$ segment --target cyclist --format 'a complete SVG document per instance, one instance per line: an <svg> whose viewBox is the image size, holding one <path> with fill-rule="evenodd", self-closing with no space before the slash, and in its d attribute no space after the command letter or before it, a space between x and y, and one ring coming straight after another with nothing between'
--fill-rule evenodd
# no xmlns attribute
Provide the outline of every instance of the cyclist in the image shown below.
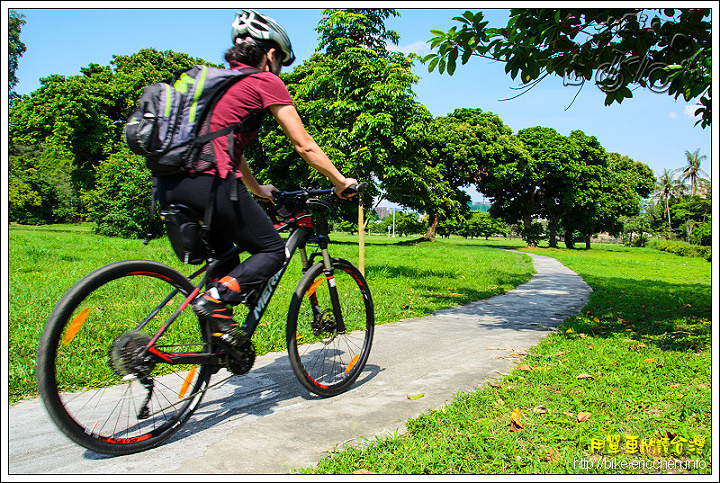
<svg viewBox="0 0 720 483"><path fill-rule="evenodd" d="M210 239L211 244L220 252L237 245L251 254L241 264L238 257L219 269L220 276L193 304L193 309L203 323L209 323L216 343L231 353L248 342L235 328L232 307L242 302L250 291L267 280L280 269L285 258L285 245L269 217L250 194L272 201L275 188L272 184L262 185L254 178L243 155L243 148L256 136L258 132L240 132L233 137L234 150L231 157L228 138L224 136L214 139L211 147L214 152L219 183L216 193ZM211 116L210 129L214 131L239 122L254 109L272 114L301 157L312 167L327 177L335 187L337 195L344 198L343 191L358 181L342 175L305 129L286 87L279 76L282 66L289 66L295 59L290 40L285 30L271 18L255 11L242 9L232 23L232 47L225 52L225 59L232 70L249 66L260 70L232 86L220 99ZM158 178L158 195L161 206L182 203L201 212L205 209L216 173L214 169L200 174ZM230 192L237 191L237 201L231 201ZM244 183L237 183L235 178L241 178Z"/></svg>

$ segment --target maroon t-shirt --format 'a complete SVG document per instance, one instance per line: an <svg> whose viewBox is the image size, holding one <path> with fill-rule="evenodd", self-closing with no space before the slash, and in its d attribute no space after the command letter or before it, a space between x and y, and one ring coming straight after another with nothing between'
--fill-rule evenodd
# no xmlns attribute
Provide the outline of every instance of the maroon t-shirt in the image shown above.
<svg viewBox="0 0 720 483"><path fill-rule="evenodd" d="M252 110L261 109L268 113L270 105L292 105L293 103L287 88L278 76L270 72L261 72L250 75L236 83L226 92L218 102L211 116L210 130L214 131L239 122ZM231 170L235 171L237 177L241 177L240 171L233 165L228 152L228 140L225 135L212 140L220 177L225 178ZM238 162L245 146L258 134L254 132L242 132L235 135L235 158ZM236 70L248 66L231 60L229 68ZM208 173L214 174L214 170L209 170Z"/></svg>

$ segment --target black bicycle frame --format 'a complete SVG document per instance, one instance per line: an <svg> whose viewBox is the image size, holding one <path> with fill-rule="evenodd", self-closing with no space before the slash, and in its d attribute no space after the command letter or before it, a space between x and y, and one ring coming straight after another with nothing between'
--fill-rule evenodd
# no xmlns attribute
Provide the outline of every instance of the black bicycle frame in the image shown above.
<svg viewBox="0 0 720 483"><path fill-rule="evenodd" d="M295 252L299 250L303 274L312 266L317 255L322 257L323 269L329 283L330 296L338 332L344 333L345 329L334 279L332 263L329 253L327 236L314 234L311 216L307 214L299 214L295 220L296 224L292 229L285 243L285 259L280 269L266 282L256 289L257 297L240 329L249 337L253 335ZM206 283L215 266L243 251L239 247L234 247L189 276L191 280L204 273L202 280L179 307L151 339L146 348L146 353L158 362L173 364L220 364L220 354L212 352L165 353L154 344L195 298ZM178 293L177 288L147 316L137 329L141 329L172 298ZM320 251L307 256L306 245L309 240L318 244ZM315 303L312 310L316 310Z"/></svg>

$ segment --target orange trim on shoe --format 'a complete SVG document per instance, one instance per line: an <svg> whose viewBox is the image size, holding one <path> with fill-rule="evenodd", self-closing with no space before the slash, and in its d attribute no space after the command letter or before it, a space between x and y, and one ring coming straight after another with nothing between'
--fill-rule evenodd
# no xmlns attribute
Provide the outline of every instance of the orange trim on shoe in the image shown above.
<svg viewBox="0 0 720 483"><path fill-rule="evenodd" d="M219 280L219 284L220 283L229 289L229 290L239 292L241 288L239 284L236 279L233 278L228 276L226 276Z"/></svg>

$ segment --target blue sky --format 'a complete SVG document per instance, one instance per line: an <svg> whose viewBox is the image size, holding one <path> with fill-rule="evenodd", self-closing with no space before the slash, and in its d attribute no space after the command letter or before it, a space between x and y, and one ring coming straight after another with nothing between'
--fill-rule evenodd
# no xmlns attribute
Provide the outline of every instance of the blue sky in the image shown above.
<svg viewBox="0 0 720 483"><path fill-rule="evenodd" d="M426 67L417 63L415 70L420 79L413 89L419 100L435 115L443 115L463 107L479 108L499 115L514 131L533 126L552 127L564 136L576 129L597 137L606 150L619 153L648 164L658 176L664 169L674 169L685 165L685 152L698 150L707 157L702 166L706 173L711 174L711 129L694 127L693 108L681 98L677 100L668 95L636 89L633 97L620 105L604 106L604 95L593 85L586 85L573 103L577 87L564 86L562 79L548 77L532 90L516 99L503 101L517 94L518 83L505 74L502 64L474 58L467 64L459 67L453 76L428 72ZM84 9L56 9L53 2L10 2L3 2L4 9L13 8L25 15L27 23L22 27L21 40L28 49L19 61L17 93L28 94L40 87L39 79L53 74L78 75L81 68L93 63L108 65L113 55L128 55L146 47L175 51L219 63L230 42L230 27L237 7L251 6L272 17L284 26L290 35L297 58L296 65L310 57L317 45L318 33L314 30L322 16L320 8L263 8L284 4L264 2L232 5L228 8ZM424 55L429 52L426 42L432 37L431 29L447 29L456 24L451 18L467 10L482 10L492 26L502 26L507 16L507 10L484 8L484 4L462 3L453 9L401 8L419 4L412 2L395 2L384 6L398 8L402 16L389 19L385 26L398 32L400 40L396 50ZM105 2L107 7L186 5L195 7L199 3L127 2ZM207 5L229 5L208 2Z"/></svg>

